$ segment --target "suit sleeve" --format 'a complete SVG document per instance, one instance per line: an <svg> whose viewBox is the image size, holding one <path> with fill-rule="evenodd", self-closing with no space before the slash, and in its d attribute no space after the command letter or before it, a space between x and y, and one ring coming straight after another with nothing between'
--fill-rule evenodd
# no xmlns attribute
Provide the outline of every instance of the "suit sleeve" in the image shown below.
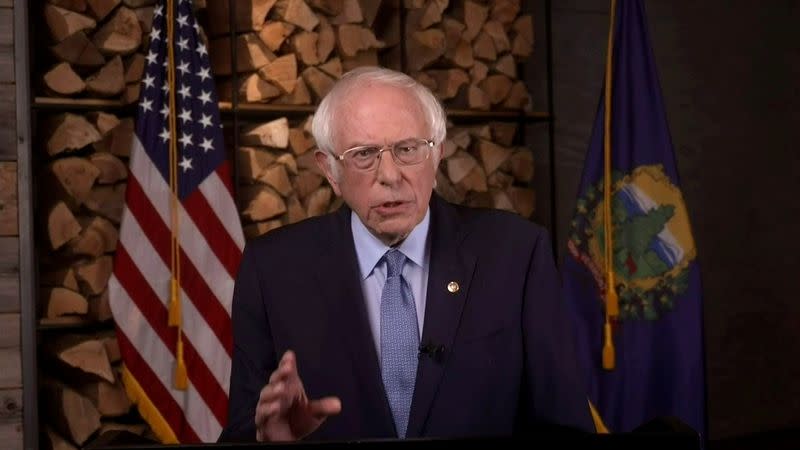
<svg viewBox="0 0 800 450"><path fill-rule="evenodd" d="M233 351L229 393L228 420L219 438L219 442L255 441L256 435L254 418L255 410L261 390L267 383L269 375L277 365L272 338L257 271L257 258L252 247L245 248L235 284L232 306Z"/></svg>
<svg viewBox="0 0 800 450"><path fill-rule="evenodd" d="M530 429L537 424L568 427L593 432L594 428L589 406L585 376L579 368L573 330L574 323L562 298L560 281L551 249L551 241L544 230L535 244L530 260L523 309L523 317L526 379L524 389L527 400L523 405L525 422L521 427Z"/></svg>

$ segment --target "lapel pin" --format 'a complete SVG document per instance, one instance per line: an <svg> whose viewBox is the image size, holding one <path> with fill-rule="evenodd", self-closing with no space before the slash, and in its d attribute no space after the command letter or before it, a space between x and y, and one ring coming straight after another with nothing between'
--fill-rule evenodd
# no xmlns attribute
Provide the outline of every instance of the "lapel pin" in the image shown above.
<svg viewBox="0 0 800 450"><path fill-rule="evenodd" d="M448 283L447 288L450 293L455 293L459 291L460 287L458 283L454 281L452 281Z"/></svg>

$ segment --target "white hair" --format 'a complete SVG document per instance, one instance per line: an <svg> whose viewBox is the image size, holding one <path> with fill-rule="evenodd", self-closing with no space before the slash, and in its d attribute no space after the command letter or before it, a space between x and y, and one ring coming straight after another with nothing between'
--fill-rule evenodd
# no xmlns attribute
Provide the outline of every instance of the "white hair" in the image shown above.
<svg viewBox="0 0 800 450"><path fill-rule="evenodd" d="M312 122L312 133L318 148L328 154L330 167L335 179L339 178L338 164L333 156L335 152L333 143L337 117L337 113L342 102L354 90L360 87L378 84L406 90L414 96L423 110L429 129L429 136L424 137L432 139L438 148L446 138L446 114L440 102L429 89L404 73L381 67L367 66L357 68L345 73L322 100L315 113ZM434 166L438 165L441 151L434 152Z"/></svg>

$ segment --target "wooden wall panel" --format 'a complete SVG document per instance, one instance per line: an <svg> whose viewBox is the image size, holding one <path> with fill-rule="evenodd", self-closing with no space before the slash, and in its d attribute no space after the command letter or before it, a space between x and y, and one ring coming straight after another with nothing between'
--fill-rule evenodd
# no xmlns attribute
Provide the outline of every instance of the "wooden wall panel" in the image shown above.
<svg viewBox="0 0 800 450"><path fill-rule="evenodd" d="M17 206L18 202L17 187L17 164L13 162L0 162L0 236L13 236L18 235L18 215Z"/></svg>
<svg viewBox="0 0 800 450"><path fill-rule="evenodd" d="M17 160L16 128L16 98L15 85L0 83L0 125L0 161L5 160Z"/></svg>
<svg viewBox="0 0 800 450"><path fill-rule="evenodd" d="M0 313L19 313L19 241L17 237L0 237Z"/></svg>
<svg viewBox="0 0 800 450"><path fill-rule="evenodd" d="M7 313L5 314L0 314L0 348L20 348L20 313ZM2 413L1 408L0 409L0 413Z"/></svg>
<svg viewBox="0 0 800 450"><path fill-rule="evenodd" d="M14 82L14 68L13 45L13 9L0 7L0 83L9 83Z"/></svg>

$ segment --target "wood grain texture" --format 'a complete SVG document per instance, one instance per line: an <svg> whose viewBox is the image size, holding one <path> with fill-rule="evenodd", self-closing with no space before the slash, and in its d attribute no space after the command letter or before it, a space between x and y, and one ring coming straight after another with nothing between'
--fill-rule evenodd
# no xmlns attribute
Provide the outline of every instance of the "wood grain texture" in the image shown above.
<svg viewBox="0 0 800 450"><path fill-rule="evenodd" d="M0 236L14 236L18 235L18 205L17 186L17 164L14 162L0 162Z"/></svg>
<svg viewBox="0 0 800 450"><path fill-rule="evenodd" d="M0 423L6 422L19 421L22 417L22 389L0 389Z"/></svg>
<svg viewBox="0 0 800 450"><path fill-rule="evenodd" d="M4 8L0 3L0 83L13 83L15 79L13 51L14 51L13 38L13 9L9 8Z"/></svg>
<svg viewBox="0 0 800 450"><path fill-rule="evenodd" d="M19 306L19 239L16 237L0 237L0 313L17 313L20 311Z"/></svg>
<svg viewBox="0 0 800 450"><path fill-rule="evenodd" d="M17 160L16 123L16 93L14 84L10 84L0 83L0 125L0 157L0 161Z"/></svg>
<svg viewBox="0 0 800 450"><path fill-rule="evenodd" d="M0 348L15 348L19 349L20 345L20 314L16 313L9 313L5 314L0 314Z"/></svg>
<svg viewBox="0 0 800 450"><path fill-rule="evenodd" d="M7 422L0 421L0 442L2 442L5 449L10 450L23 450L23 436L22 432L23 428L21 419L17 420Z"/></svg>
<svg viewBox="0 0 800 450"><path fill-rule="evenodd" d="M0 349L0 389L18 389L22 387L21 372L21 355L20 348L13 348L9 349Z"/></svg>

